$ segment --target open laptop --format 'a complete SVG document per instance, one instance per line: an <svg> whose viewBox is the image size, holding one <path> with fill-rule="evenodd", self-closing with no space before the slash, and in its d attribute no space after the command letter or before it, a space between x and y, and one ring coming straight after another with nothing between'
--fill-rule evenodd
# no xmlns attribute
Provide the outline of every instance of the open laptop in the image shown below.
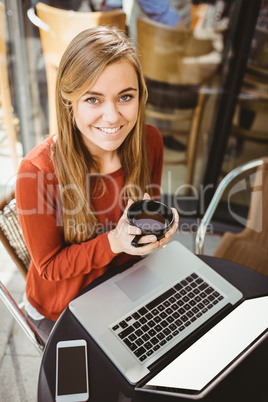
<svg viewBox="0 0 268 402"><path fill-rule="evenodd" d="M172 241L165 248L157 250L138 262L127 270L114 276L71 302L69 306L70 310L130 383L135 384L137 389L147 392L172 393L192 397L199 397L203 395L216 377L220 377L223 367L216 365L221 369L216 374L213 370L204 377L203 381L198 384L193 383L189 389L188 384L182 382L175 387L165 383L165 369L173 371L171 361L177 356L178 365L185 354L193 348L196 342L207 336L217 327L217 321L229 314L243 299L242 293L181 244L176 241ZM229 367L233 358L223 365ZM163 373L162 379L158 376Z"/></svg>

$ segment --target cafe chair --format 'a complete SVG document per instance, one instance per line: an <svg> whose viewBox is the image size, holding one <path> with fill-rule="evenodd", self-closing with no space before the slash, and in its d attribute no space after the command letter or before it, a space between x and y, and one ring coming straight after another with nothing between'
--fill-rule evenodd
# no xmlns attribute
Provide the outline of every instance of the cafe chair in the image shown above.
<svg viewBox="0 0 268 402"><path fill-rule="evenodd" d="M214 253L214 256L235 262L248 267L262 274L268 276L268 267L267 263L268 259L268 157L264 157L246 163L234 169L226 176L221 181L202 219L197 231L196 240L196 254L203 254L206 232L215 211L226 189L229 189L228 198L228 206L230 207L231 196L237 192L245 188L245 174L249 179L249 183L251 190L251 199L247 218L245 226L241 232L237 233L226 232L223 236ZM236 214L235 217L242 225L244 220ZM255 172L255 176L251 174Z"/></svg>
<svg viewBox="0 0 268 402"><path fill-rule="evenodd" d="M245 141L264 143L268 143L268 131L266 126L261 126L258 122L258 118L267 117L268 113L268 30L260 27L256 27L251 48L240 94L238 99L237 110L237 115L233 122L231 134L231 141L242 144Z"/></svg>
<svg viewBox="0 0 268 402"><path fill-rule="evenodd" d="M146 105L146 117L158 121L163 127L163 122L168 122L169 126L166 130L158 126L165 142L165 137L175 134L183 134L177 129L173 130L172 126L179 122L188 121L189 130L187 130L188 139L186 147L186 159L163 163L168 164L186 164L186 171L185 188L189 188L193 181L194 168L199 128L203 110L208 91L206 86L216 73L220 63L223 44L221 35L211 30L203 30L177 29L146 18L137 18L137 46L140 56L141 64L148 88L148 101ZM159 123L153 123L156 127Z"/></svg>
<svg viewBox="0 0 268 402"><path fill-rule="evenodd" d="M3 122L7 136L8 144L10 151L14 167L17 169L19 164L19 159L16 148L17 138L17 129L19 125L19 121L13 113L13 108L11 100L10 88L8 74L8 69L7 54L6 43L5 20L5 9L4 4L0 2L0 103L2 107L3 111L3 117L0 119L1 123ZM5 144L1 144L0 149L6 148Z"/></svg>
<svg viewBox="0 0 268 402"><path fill-rule="evenodd" d="M122 30L126 31L126 16L122 9L116 9L111 11L83 12L59 9L45 4L39 1L34 8L28 9L27 14L31 22L39 28L45 64L47 82L48 96L49 120L49 130L50 134L56 133L57 129L55 99L55 91L57 71L61 57L70 41L80 32L91 27L102 25L111 26L115 26Z"/></svg>
<svg viewBox="0 0 268 402"><path fill-rule="evenodd" d="M16 206L14 190L4 196L0 201L0 240L19 270L23 277L26 278L30 262L30 256L23 238L22 231L20 227ZM0 298L9 310L12 315L28 337L41 353L46 345L29 321L23 310L23 302L19 306L4 285L0 280Z"/></svg>

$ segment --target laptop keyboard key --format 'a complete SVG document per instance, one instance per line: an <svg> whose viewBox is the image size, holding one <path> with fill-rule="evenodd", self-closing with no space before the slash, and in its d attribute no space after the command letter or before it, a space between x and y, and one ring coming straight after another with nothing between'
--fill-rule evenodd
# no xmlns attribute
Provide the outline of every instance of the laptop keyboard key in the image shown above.
<svg viewBox="0 0 268 402"><path fill-rule="evenodd" d="M155 337L154 336L151 340L152 344L155 345L159 343L159 340Z"/></svg>
<svg viewBox="0 0 268 402"><path fill-rule="evenodd" d="M160 304L168 298L172 296L175 293L175 289L172 288L168 290L148 304L146 306L148 310L152 310L153 309L159 304Z"/></svg>
<svg viewBox="0 0 268 402"><path fill-rule="evenodd" d="M145 342L140 338L138 339L137 339L135 343L139 346L140 346Z"/></svg>
<svg viewBox="0 0 268 402"><path fill-rule="evenodd" d="M156 325L155 329L154 327L155 331L159 332L162 331L162 326L158 324L159 325Z"/></svg>
<svg viewBox="0 0 268 402"><path fill-rule="evenodd" d="M145 355L142 356L138 359L142 362L148 357Z"/></svg>
<svg viewBox="0 0 268 402"><path fill-rule="evenodd" d="M215 290L211 287L209 287L205 289L205 293L209 294L213 292Z"/></svg>
<svg viewBox="0 0 268 402"><path fill-rule="evenodd" d="M157 337L160 341L164 339L165 337L163 333L162 332L158 334Z"/></svg>
<svg viewBox="0 0 268 402"><path fill-rule="evenodd" d="M149 340L150 338L151 337L147 334L143 334L145 335L142 335L142 338L145 342Z"/></svg>
<svg viewBox="0 0 268 402"><path fill-rule="evenodd" d="M141 337L143 333L141 330L142 329L137 329L139 330L136 330L135 334L137 337Z"/></svg>
<svg viewBox="0 0 268 402"><path fill-rule="evenodd" d="M125 340L124 338L124 343L128 346L130 350L135 351L137 349L137 345L136 347L135 343L131 342L127 337Z"/></svg>
<svg viewBox="0 0 268 402"><path fill-rule="evenodd" d="M179 291L180 290L183 288L183 285L179 283L175 285L174 288Z"/></svg>
<svg viewBox="0 0 268 402"><path fill-rule="evenodd" d="M123 339L127 336L131 334L134 330L134 327L131 326L127 328L118 334L118 336L122 339Z"/></svg>
<svg viewBox="0 0 268 402"><path fill-rule="evenodd" d="M199 289L203 291L205 289L209 286L208 285L206 282L203 282L199 287Z"/></svg>
<svg viewBox="0 0 268 402"><path fill-rule="evenodd" d="M141 347L134 351L135 356L139 358L141 356L146 353L146 349L142 346Z"/></svg>

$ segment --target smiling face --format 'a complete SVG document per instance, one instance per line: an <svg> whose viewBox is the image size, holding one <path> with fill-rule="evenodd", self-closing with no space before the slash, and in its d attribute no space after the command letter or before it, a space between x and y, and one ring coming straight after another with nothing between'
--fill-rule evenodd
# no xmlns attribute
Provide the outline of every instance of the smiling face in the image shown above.
<svg viewBox="0 0 268 402"><path fill-rule="evenodd" d="M104 157L108 154L112 154L116 153L118 149L135 125L137 119L139 107L139 88L137 75L133 66L126 60L122 60L111 64L106 67L95 83L79 100L72 103L73 107L76 124L82 135L85 143L91 154L98 157Z"/></svg>

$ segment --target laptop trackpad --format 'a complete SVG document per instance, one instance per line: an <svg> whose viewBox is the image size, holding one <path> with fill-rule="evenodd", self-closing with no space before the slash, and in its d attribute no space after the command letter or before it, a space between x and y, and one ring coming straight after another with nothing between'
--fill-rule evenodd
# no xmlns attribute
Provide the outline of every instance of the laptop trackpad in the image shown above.
<svg viewBox="0 0 268 402"><path fill-rule="evenodd" d="M144 265L139 268L115 282L116 285L123 291L125 295L133 301L137 300L141 297L143 297L149 292L153 290L158 286L161 285L161 280L148 266Z"/></svg>

